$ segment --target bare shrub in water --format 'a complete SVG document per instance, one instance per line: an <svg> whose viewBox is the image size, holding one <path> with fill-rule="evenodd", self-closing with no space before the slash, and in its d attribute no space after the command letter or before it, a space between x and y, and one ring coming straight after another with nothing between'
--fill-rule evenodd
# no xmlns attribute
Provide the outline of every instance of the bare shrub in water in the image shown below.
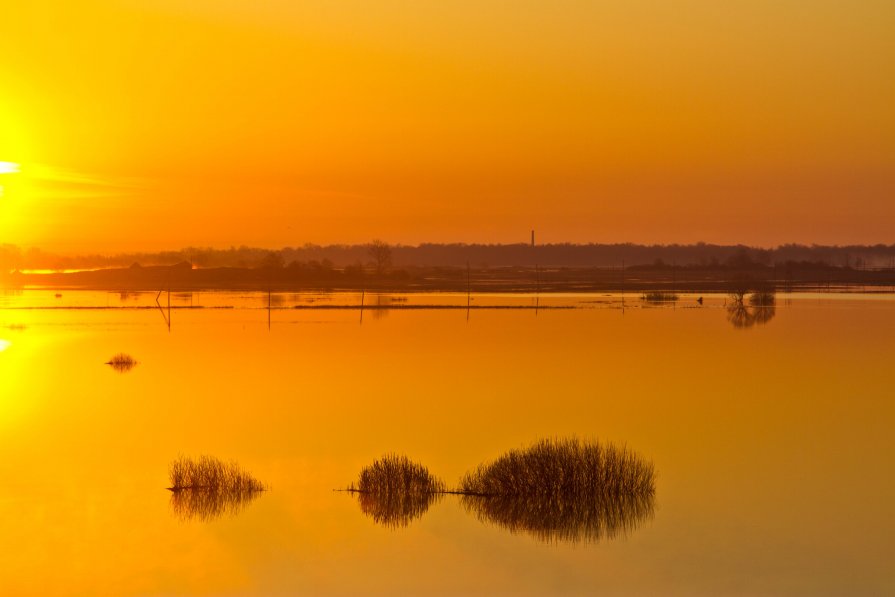
<svg viewBox="0 0 895 597"><path fill-rule="evenodd" d="M676 302L680 296L673 292L651 291L652 292L647 292L642 295L642 300L653 303L670 302Z"/></svg>
<svg viewBox="0 0 895 597"><path fill-rule="evenodd" d="M513 532L526 531L544 541L595 541L627 533L652 516L654 510L655 478L654 465L627 448L570 438L566 439L542 440L523 450L512 450L491 463L482 465L462 478L459 491L464 494L461 503L481 520L497 524Z"/></svg>
<svg viewBox="0 0 895 597"><path fill-rule="evenodd" d="M350 486L349 491L356 492L361 510L376 522L394 528L407 526L413 520L425 513L431 505L441 498L446 488L442 480L431 474L425 466L414 462L402 455L388 454L362 470L356 484Z"/></svg>
<svg viewBox="0 0 895 597"><path fill-rule="evenodd" d="M118 353L111 358L106 364L111 366L115 370L122 373L129 371L135 367L138 363L132 356L124 353Z"/></svg>
<svg viewBox="0 0 895 597"><path fill-rule="evenodd" d="M175 491L187 489L199 489L223 492L253 492L266 490L265 486L234 462L225 463L211 456L201 456L196 459L180 457L171 463L169 467L170 489Z"/></svg>
<svg viewBox="0 0 895 597"><path fill-rule="evenodd" d="M237 515L265 489L265 485L253 477L234 462L225 463L211 456L201 456L195 459L180 456L169 465L169 472L172 510L176 516L182 520L196 519L206 521L225 515Z"/></svg>
<svg viewBox="0 0 895 597"><path fill-rule="evenodd" d="M442 481L430 473L426 467L412 461L406 456L394 454L389 454L376 461L371 465L364 467L359 475L356 487L352 485L351 489L359 492L370 493L430 493L443 492L446 488Z"/></svg>
<svg viewBox="0 0 895 597"><path fill-rule="evenodd" d="M460 484L460 491L467 494L486 496L540 495L549 496L578 496L650 495L654 493L654 465L627 448L570 438L566 439L544 439L523 450L512 450L491 463L480 466L463 477Z"/></svg>

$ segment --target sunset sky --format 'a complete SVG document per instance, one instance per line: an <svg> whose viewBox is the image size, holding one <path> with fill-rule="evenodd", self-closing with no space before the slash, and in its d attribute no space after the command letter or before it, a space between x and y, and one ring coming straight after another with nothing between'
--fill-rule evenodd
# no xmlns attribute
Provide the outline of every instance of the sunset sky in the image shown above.
<svg viewBox="0 0 895 597"><path fill-rule="evenodd" d="M187 245L253 245L269 247L329 242L525 242L532 227L543 242L583 242L858 243L895 243L895 3L890 0L672 1L320 0L31 0L3 3L0 27L0 161L18 165L19 172L0 173L0 241L66 252L178 248Z"/></svg>

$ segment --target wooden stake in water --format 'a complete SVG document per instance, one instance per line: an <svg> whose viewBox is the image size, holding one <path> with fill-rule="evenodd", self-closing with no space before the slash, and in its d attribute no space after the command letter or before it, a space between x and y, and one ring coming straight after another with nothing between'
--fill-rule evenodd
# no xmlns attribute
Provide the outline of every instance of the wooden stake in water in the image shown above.
<svg viewBox="0 0 895 597"><path fill-rule="evenodd" d="M466 318L468 322L471 302L471 292L470 269L470 265L467 260L467 309Z"/></svg>
<svg viewBox="0 0 895 597"><path fill-rule="evenodd" d="M621 273L621 288L622 308L622 312L624 315L625 301L625 262L626 261L622 260Z"/></svg>

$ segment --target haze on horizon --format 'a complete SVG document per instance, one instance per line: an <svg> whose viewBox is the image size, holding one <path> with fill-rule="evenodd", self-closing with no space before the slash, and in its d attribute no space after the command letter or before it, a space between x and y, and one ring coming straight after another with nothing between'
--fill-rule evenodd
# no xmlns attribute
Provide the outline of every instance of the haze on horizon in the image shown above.
<svg viewBox="0 0 895 597"><path fill-rule="evenodd" d="M273 0L263 3L240 0L85 0L69 3L36 0L4 5L0 54L0 159L21 170L0 175L0 241L61 252L151 250L189 246L253 245L272 248L309 243L364 242L376 237L395 243L446 242L525 242L532 227L542 242L735 243L768 246L791 242L833 244L895 243L895 4L880 0L846 3L833 0L717 3L709 0L601 2L453 1L440 3Z"/></svg>

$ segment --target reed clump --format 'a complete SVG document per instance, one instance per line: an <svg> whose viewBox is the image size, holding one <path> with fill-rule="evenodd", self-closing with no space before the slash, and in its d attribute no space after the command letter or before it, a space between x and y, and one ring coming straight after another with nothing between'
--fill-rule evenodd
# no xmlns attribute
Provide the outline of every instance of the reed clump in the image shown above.
<svg viewBox="0 0 895 597"><path fill-rule="evenodd" d="M388 454L363 469L359 475L356 485L352 484L349 490L365 493L433 493L444 492L446 488L444 482L429 472L426 467L409 459L406 455Z"/></svg>
<svg viewBox="0 0 895 597"><path fill-rule="evenodd" d="M174 491L199 489L214 492L226 492L235 493L264 491L267 487L247 472L235 462L225 463L220 460L210 456L201 456L195 459L184 457L179 457L169 465L170 490Z"/></svg>
<svg viewBox="0 0 895 597"><path fill-rule="evenodd" d="M362 512L373 519L376 523L395 528L408 526L413 520L422 516L432 504L441 499L446 489L444 482L429 472L426 467L402 455L389 454L363 468L358 477L357 483L349 486L348 490L356 494Z"/></svg>
<svg viewBox="0 0 895 597"><path fill-rule="evenodd" d="M483 521L496 524L513 532L527 532L544 541L594 542L629 532L654 514L655 472L654 465L626 447L572 438L540 440L527 448L510 451L489 464L484 464L462 477L459 489L464 507Z"/></svg>
<svg viewBox="0 0 895 597"><path fill-rule="evenodd" d="M126 372L132 370L138 363L134 357L125 353L118 353L112 357L105 364L109 365L115 370L119 372Z"/></svg>
<svg viewBox="0 0 895 597"><path fill-rule="evenodd" d="M577 438L543 439L524 449L511 450L491 463L480 465L461 479L459 492L469 495L488 496L524 496L573 497L653 495L655 490L655 470L653 464L627 448L593 441L583 441Z"/></svg>
<svg viewBox="0 0 895 597"><path fill-rule="evenodd" d="M642 295L642 300L653 303L670 302L674 302L679 299L679 295L673 292L651 291L652 292L647 292Z"/></svg>

